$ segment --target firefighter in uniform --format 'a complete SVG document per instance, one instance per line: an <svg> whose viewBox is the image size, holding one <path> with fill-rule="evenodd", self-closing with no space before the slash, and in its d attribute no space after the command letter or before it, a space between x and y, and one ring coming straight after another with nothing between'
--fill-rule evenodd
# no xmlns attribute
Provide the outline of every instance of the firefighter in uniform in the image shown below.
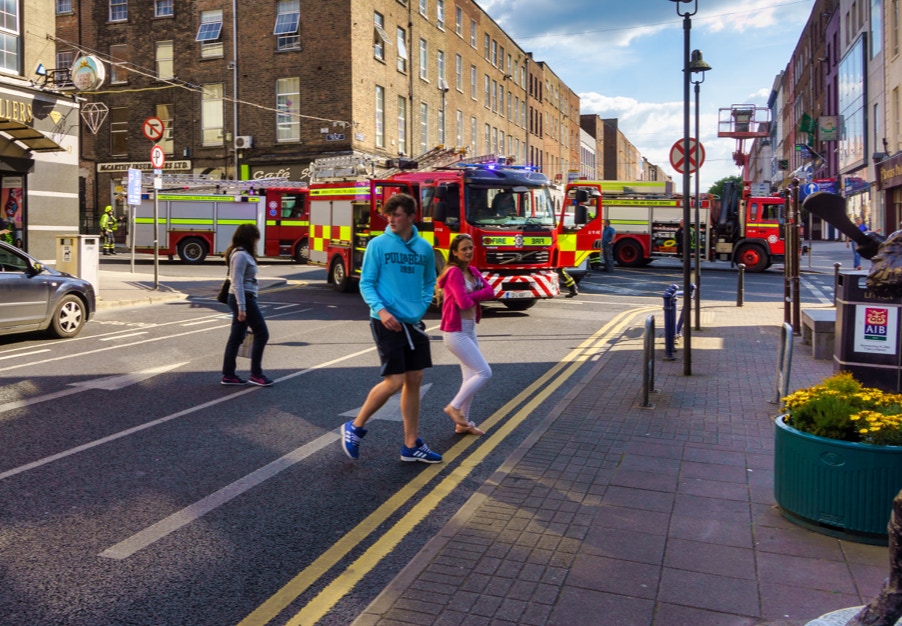
<svg viewBox="0 0 902 626"><path fill-rule="evenodd" d="M105 211L100 220L100 227L103 238L103 255L115 255L115 246L114 233L118 227L118 222L113 213L112 206L107 205Z"/></svg>

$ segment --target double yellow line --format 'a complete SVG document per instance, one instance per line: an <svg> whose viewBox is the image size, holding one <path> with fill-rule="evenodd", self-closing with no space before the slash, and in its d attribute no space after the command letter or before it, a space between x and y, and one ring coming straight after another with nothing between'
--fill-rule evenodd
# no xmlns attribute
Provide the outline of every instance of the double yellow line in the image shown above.
<svg viewBox="0 0 902 626"><path fill-rule="evenodd" d="M363 541L391 516L410 502L423 487L469 448L477 443L481 444L421 499L399 520L376 540L366 551L285 624L289 626L311 626L319 621L400 543L402 539L464 481L480 463L534 411L587 361L598 354L612 337L622 332L636 315L658 309L648 307L625 311L619 314L480 425L488 431L501 424L490 436L479 438L466 437L443 454L444 464L430 465L345 535L241 622L237 626L262 626L270 622ZM524 402L522 408L504 422L508 415Z"/></svg>

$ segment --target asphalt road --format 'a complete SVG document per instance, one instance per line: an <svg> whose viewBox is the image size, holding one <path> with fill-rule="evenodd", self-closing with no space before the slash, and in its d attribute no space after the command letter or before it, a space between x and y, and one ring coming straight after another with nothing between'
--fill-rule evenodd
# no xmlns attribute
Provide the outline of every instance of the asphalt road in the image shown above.
<svg viewBox="0 0 902 626"><path fill-rule="evenodd" d="M263 264L261 275L285 278L286 285L261 296L271 335L263 366L277 384L270 388L237 388L218 385L222 350L230 323L224 307L213 301L210 279L220 279L223 267L216 262L194 267L163 263L163 273L198 280L179 283L190 295L189 300L100 312L77 339L50 342L39 335L0 338L0 610L4 626L51 624L98 626L118 624L348 624L511 453L575 383L633 315L660 311L662 289L681 280L681 269L674 263L585 277L579 298L543 302L521 314L491 304L480 328L481 344L495 375L474 405L474 416L490 431L482 438L456 436L442 409L459 385L459 367L441 343L436 314L426 319L433 341L434 367L427 372L423 391L421 433L432 448L445 454L445 463L433 466L399 462L400 416L395 402L374 419L357 463L346 458L338 445L338 426L353 415L378 377L377 361L360 296L331 292L320 269L277 262ZM736 271L704 268L702 299L735 300ZM746 297L782 301L783 275L775 270L746 277ZM832 298L832 274L805 274L802 283L805 303ZM126 259L105 260L105 268L130 269Z"/></svg>

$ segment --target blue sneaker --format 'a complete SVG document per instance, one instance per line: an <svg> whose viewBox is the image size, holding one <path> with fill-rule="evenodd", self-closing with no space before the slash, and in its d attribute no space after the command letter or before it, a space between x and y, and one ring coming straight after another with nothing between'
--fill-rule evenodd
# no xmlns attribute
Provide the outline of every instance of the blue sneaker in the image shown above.
<svg viewBox="0 0 902 626"><path fill-rule="evenodd" d="M416 441L416 447L410 448L402 445L401 452L401 460L407 462L421 462L433 464L442 462L442 456L430 450L426 444L419 438Z"/></svg>
<svg viewBox="0 0 902 626"><path fill-rule="evenodd" d="M341 440L343 450L348 457L356 460L359 456L359 449L360 441L368 430L353 426L353 421L349 421L340 428Z"/></svg>

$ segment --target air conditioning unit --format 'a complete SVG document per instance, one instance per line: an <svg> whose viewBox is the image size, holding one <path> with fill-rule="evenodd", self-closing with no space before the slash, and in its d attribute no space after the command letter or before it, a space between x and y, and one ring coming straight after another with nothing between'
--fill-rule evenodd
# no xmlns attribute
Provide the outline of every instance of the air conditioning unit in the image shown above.
<svg viewBox="0 0 902 626"><path fill-rule="evenodd" d="M236 149L248 149L253 147L253 136L236 136L234 143Z"/></svg>

